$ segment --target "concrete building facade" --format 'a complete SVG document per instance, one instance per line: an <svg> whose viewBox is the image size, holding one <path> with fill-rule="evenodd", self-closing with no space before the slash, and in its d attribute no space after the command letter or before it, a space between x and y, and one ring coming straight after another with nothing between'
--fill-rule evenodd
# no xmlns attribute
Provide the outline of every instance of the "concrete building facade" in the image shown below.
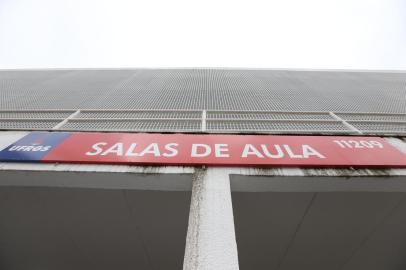
<svg viewBox="0 0 406 270"><path fill-rule="evenodd" d="M361 166L351 163L338 166L309 166L218 164L192 166L186 162L177 165L122 163L29 162L25 159L11 161L3 159L0 164L0 265L2 269L191 269L267 269L284 270L307 269L404 269L406 265L406 164L401 159L396 165ZM197 134L212 138L218 134L242 136L298 136L304 140L310 136L346 139L363 138L381 140L400 155L406 156L406 78L405 72L212 69L99 69L89 70L0 70L0 147L2 151L33 132L58 134L63 133L121 134Z"/></svg>

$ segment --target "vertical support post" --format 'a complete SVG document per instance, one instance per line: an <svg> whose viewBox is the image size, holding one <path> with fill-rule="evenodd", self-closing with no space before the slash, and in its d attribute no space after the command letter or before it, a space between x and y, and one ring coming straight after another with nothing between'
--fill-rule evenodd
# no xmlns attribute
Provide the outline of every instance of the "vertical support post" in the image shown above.
<svg viewBox="0 0 406 270"><path fill-rule="evenodd" d="M197 169L194 175L191 205L190 210L185 252L183 270L239 270L237 248L234 225L229 176L226 168L208 168L206 169Z"/></svg>
<svg viewBox="0 0 406 270"><path fill-rule="evenodd" d="M78 115L79 113L80 115L80 110L78 110L74 112L62 121L60 122L52 128L52 130L56 130L60 128L64 125L71 119L72 119Z"/></svg>
<svg viewBox="0 0 406 270"><path fill-rule="evenodd" d="M363 134L363 133L352 125L350 124L346 121L334 113L333 112L329 112L329 115L335 119L342 122L342 124L346 126L349 129L358 134Z"/></svg>
<svg viewBox="0 0 406 270"><path fill-rule="evenodd" d="M206 124L207 112L206 110L202 110L202 132L206 132Z"/></svg>

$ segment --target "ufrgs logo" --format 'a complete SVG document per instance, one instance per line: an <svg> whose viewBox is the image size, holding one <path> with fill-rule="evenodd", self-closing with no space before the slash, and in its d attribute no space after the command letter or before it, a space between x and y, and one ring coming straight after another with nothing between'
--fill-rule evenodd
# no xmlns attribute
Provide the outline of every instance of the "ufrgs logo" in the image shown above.
<svg viewBox="0 0 406 270"><path fill-rule="evenodd" d="M70 134L68 133L52 133L38 132L34 132L29 134L0 152L0 159L4 160L15 161L37 161L41 160L44 156L65 140Z"/></svg>
<svg viewBox="0 0 406 270"><path fill-rule="evenodd" d="M23 151L27 152L30 151L35 152L39 151L42 152L50 150L52 146L50 145L44 145L44 142L42 138L39 138L31 143L31 145L14 145L7 150L10 151Z"/></svg>

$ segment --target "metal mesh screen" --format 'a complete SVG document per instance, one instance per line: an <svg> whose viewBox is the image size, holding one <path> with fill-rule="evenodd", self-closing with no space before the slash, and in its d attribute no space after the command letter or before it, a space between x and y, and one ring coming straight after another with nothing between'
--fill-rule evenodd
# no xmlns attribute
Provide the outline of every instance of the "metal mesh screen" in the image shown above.
<svg viewBox="0 0 406 270"><path fill-rule="evenodd" d="M121 118L126 119L166 119L164 118L171 119L200 119L203 112L197 111L179 111L181 112L173 111L81 111L77 118L108 118L117 119Z"/></svg>
<svg viewBox="0 0 406 270"><path fill-rule="evenodd" d="M328 112L324 113L311 113L313 112L304 113L296 112L298 113L288 112L256 112L242 111L238 112L234 111L230 112L224 111L207 111L207 119L236 119L253 120L258 119L281 120L288 120L292 119L299 120L307 120L318 119L333 120L334 118L330 116Z"/></svg>
<svg viewBox="0 0 406 270"><path fill-rule="evenodd" d="M348 122L352 125L358 129L363 131L365 133L373 133L380 134L378 133L387 134L401 134L406 135L406 122L402 123L401 122L397 123L385 122L375 123L373 124L365 122Z"/></svg>
<svg viewBox="0 0 406 270"><path fill-rule="evenodd" d="M304 133L325 133L334 134L350 132L350 134L406 134L406 72L299 71L287 70L201 69L126 69L104 70L44 70L0 71L0 129L42 129L47 130L57 125L58 129L75 130L177 132L235 132L250 133L254 132L299 134ZM73 115L77 109L82 110Z"/></svg>
<svg viewBox="0 0 406 270"><path fill-rule="evenodd" d="M353 120L382 121L406 121L406 114L401 115L397 115L375 114L355 114L357 113L349 114L343 114L337 113L337 115L341 118L345 120Z"/></svg>
<svg viewBox="0 0 406 270"><path fill-rule="evenodd" d="M317 71L261 70L205 69L137 69L129 70L121 69L119 70L82 70L32 71L0 71L0 109L117 109L144 110L148 109L229 110L245 111L249 110L282 111L327 111L406 113L406 78L405 73Z"/></svg>
<svg viewBox="0 0 406 270"><path fill-rule="evenodd" d="M185 120L165 120L167 121L159 120L124 120L116 121L112 120L110 121L80 120L82 121L75 120L71 120L61 128L64 130L104 131L147 131L151 132L155 131L160 132L176 132L174 131L194 132L201 131L201 121Z"/></svg>
<svg viewBox="0 0 406 270"><path fill-rule="evenodd" d="M231 121L207 121L207 129L214 131L233 131L270 132L274 133L283 132L295 131L306 132L318 132L323 133L327 132L350 133L352 132L347 128L340 122L315 122L307 121L309 122L301 121Z"/></svg>
<svg viewBox="0 0 406 270"><path fill-rule="evenodd" d="M0 129L11 130L49 130L51 129L61 121L59 120L33 120L35 121L26 120L20 121L0 119Z"/></svg>
<svg viewBox="0 0 406 270"><path fill-rule="evenodd" d="M55 112L47 111L36 111L27 111L29 112L21 111L0 111L0 119L4 118L15 119L41 119L48 118L61 119L65 119L75 111L67 111L63 112L53 111Z"/></svg>

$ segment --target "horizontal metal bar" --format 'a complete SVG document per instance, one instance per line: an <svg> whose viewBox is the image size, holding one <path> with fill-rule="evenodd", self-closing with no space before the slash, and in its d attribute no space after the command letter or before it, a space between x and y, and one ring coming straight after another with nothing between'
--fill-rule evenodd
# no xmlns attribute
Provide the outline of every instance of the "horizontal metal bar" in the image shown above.
<svg viewBox="0 0 406 270"><path fill-rule="evenodd" d="M392 131L363 131L363 135L374 135L383 136L381 135L390 136L402 136L406 135L406 132Z"/></svg>
<svg viewBox="0 0 406 270"><path fill-rule="evenodd" d="M80 110L83 112L149 112L153 111L166 112L200 112L204 109L96 109L72 108L70 109L23 109L19 110L5 109L0 109L0 112L74 112ZM289 111L267 110L214 110L206 109L207 112L213 112L217 113L221 112L230 113L298 113L321 114L328 114L328 111ZM406 113L395 113L373 112L366 112L344 111L333 111L333 113L344 114L360 114L393 115L406 115Z"/></svg>
<svg viewBox="0 0 406 270"><path fill-rule="evenodd" d="M17 131L44 131L57 132L61 131L82 132L104 132L108 133L121 132L137 133L141 132L154 133L173 133L180 132L185 133L200 134L202 133L200 129L180 129L176 130L170 129L150 130L146 129L142 130L140 129L113 129L109 130L105 129L67 129L61 128L57 130L52 130L48 128L0 128L0 131L6 131L10 130ZM315 135L319 134L338 135L342 134L345 135L356 136L360 135L351 131L333 130L314 130L310 131L308 130L207 130L203 133L214 134L281 134L292 134L299 135L304 134L309 135L313 134ZM363 136L372 136L376 135L381 136L383 135L392 136L406 135L406 132L388 131L382 131L370 132L364 131Z"/></svg>
<svg viewBox="0 0 406 270"><path fill-rule="evenodd" d="M67 121L69 122L98 122L96 121L104 122L108 121L109 122L115 122L136 121L189 121L194 122L199 121L199 122L203 119L199 118L72 118Z"/></svg>
<svg viewBox="0 0 406 270"><path fill-rule="evenodd" d="M58 121L58 122L63 120L66 118L1 118L0 116L0 122L4 121L5 122L24 122L28 121L37 122L49 122Z"/></svg>
<svg viewBox="0 0 406 270"><path fill-rule="evenodd" d="M347 122L352 123L375 123L380 124L384 123L393 124L406 124L406 121L390 120L346 120Z"/></svg>
<svg viewBox="0 0 406 270"><path fill-rule="evenodd" d="M180 109L133 109L135 110L129 109L123 109L125 110L119 109L81 109L80 111L83 113L89 112L91 113L96 112L94 113L101 112L126 112L124 113L133 112L192 112L201 113L202 110L198 110Z"/></svg>
<svg viewBox="0 0 406 270"><path fill-rule="evenodd" d="M228 119L224 118L207 118L206 121L209 122L253 122L251 121L260 122L288 122L311 123L341 123L341 121L334 119L282 119L238 119L232 118ZM132 120L149 121L201 121L201 118L144 118L138 117L136 118L70 118L69 121L128 121ZM61 121L67 118L15 118L11 117L3 118L0 117L0 122L3 121ZM346 122L353 123L359 123L394 124L406 124L406 121L388 120L346 120Z"/></svg>
<svg viewBox="0 0 406 270"><path fill-rule="evenodd" d="M199 127L195 129L109 129L99 129L95 128L89 129L85 128L83 129L81 128L80 130L72 128L61 128L57 130L60 131L73 131L80 132L85 131L85 132L89 131L98 132L145 132L158 132L156 133L163 132L171 133L182 132L192 132L197 133L201 132L201 128Z"/></svg>
<svg viewBox="0 0 406 270"><path fill-rule="evenodd" d="M245 113L249 114L262 113L267 113L271 114L275 113L290 114L298 114L302 113L311 114L324 114L328 115L328 112L324 111L286 111L266 110L222 110L207 110L207 113Z"/></svg>
<svg viewBox="0 0 406 270"><path fill-rule="evenodd" d="M80 111L85 112L153 112L157 111L168 112L201 112L202 110L177 109L176 109L80 109ZM68 112L66 113L78 111L77 110L79 109L24 109L16 110L0 109L0 113L5 112L48 112L52 113L53 112Z"/></svg>
<svg viewBox="0 0 406 270"><path fill-rule="evenodd" d="M216 134L272 134L290 134L303 135L303 134L307 135L311 134L318 135L316 134L341 135L359 136L361 135L353 131L347 130L346 131L340 130L236 130L212 130L208 129L205 133ZM371 136L376 135L378 136L384 134L390 136L397 136L400 134L394 133L386 133L363 133L362 136ZM399 133L402 135L406 133Z"/></svg>
<svg viewBox="0 0 406 270"><path fill-rule="evenodd" d="M332 135L337 134L360 135L352 131L332 130L230 130L215 130L207 129L204 133L222 134L224 133L231 134L229 133L236 134L289 134L327 134ZM105 129L73 129L61 128L57 130L60 131L95 132L101 132L99 131L108 132L139 132L168 133L185 132L198 133L202 133L200 128L194 129L113 129L109 130Z"/></svg>
<svg viewBox="0 0 406 270"><path fill-rule="evenodd" d="M52 113L56 112L57 113L72 113L78 110L85 112L150 112L193 112L200 113L204 110L196 109L80 109L77 108L73 109L23 109L19 110L1 109L0 113L25 113L29 112L36 113L46 113L44 112ZM318 114L327 115L330 113L327 111L288 111L266 110L205 110L209 113L267 113L272 114L272 113L295 114ZM365 112L343 111L332 111L336 114L357 115L368 115L391 116L406 116L406 113L393 113L371 112Z"/></svg>
<svg viewBox="0 0 406 270"><path fill-rule="evenodd" d="M371 115L388 116L406 116L406 113L390 113L372 112L334 112L332 113L338 114L355 115Z"/></svg>
<svg viewBox="0 0 406 270"><path fill-rule="evenodd" d="M206 121L209 122L254 122L252 121L259 122L288 122L307 123L342 123L342 122L332 118L331 120L329 119L213 119L207 118Z"/></svg>
<svg viewBox="0 0 406 270"><path fill-rule="evenodd" d="M6 128L0 127L0 131L47 131L51 132L53 131L52 128L27 128L29 127L23 128Z"/></svg>
<svg viewBox="0 0 406 270"><path fill-rule="evenodd" d="M308 132L313 133L338 133L336 132L345 133L354 133L355 135L355 132L351 130L322 130L324 129L319 130L315 129L316 130L306 130L300 129L296 130L290 129L212 129L208 128L207 130L208 132L212 131L225 132L248 132L252 133L261 132L287 132L304 133Z"/></svg>
<svg viewBox="0 0 406 270"><path fill-rule="evenodd" d="M328 115L330 111L287 111L267 110L207 110L208 113L261 113L268 113L272 114L272 113L293 114L302 114L300 113L309 114L320 114L324 115L324 114ZM393 113L371 112L357 112L351 111L347 112L335 111L331 111L335 114L339 114L358 115L356 114L363 115L386 115L390 116L392 115L397 116L401 116L406 115L406 113Z"/></svg>
<svg viewBox="0 0 406 270"><path fill-rule="evenodd" d="M136 121L140 122L153 121L159 122L157 121L178 122L176 121L185 122L199 122L203 120L199 118L71 118L66 122L127 122ZM260 119L252 120L230 119L206 119L206 125L211 122L240 123L251 123L252 121L266 123L296 123L300 124L307 123L311 124L312 123L318 123L342 124L342 122L337 120L312 120L282 119Z"/></svg>
<svg viewBox="0 0 406 270"><path fill-rule="evenodd" d="M292 123L290 122L303 123L340 123L342 122L334 119L330 120L322 119L205 119L209 122L238 122L247 123L255 121L256 122L287 122ZM110 121L114 122L115 121L119 122L120 121L129 121L133 120L140 121L202 121L202 118L71 118L68 122L74 122L74 121L78 122L82 121L83 122L90 121L88 122L93 122L102 121L100 122Z"/></svg>
<svg viewBox="0 0 406 270"><path fill-rule="evenodd" d="M341 134L352 135L360 135L352 131L334 130L246 130L230 129L226 130L214 129L208 129L203 133L216 134L224 134L222 133L231 134L298 134L296 135L305 134L322 134L337 135ZM16 131L62 131L85 132L128 132L135 133L140 132L163 133L173 133L177 132L192 133L201 133L201 128L191 129L109 129L77 129L61 128L57 130L53 130L49 128L0 128L1 131L13 130ZM406 135L406 132L390 131L363 131L363 135L371 136L375 135L400 136Z"/></svg>
<svg viewBox="0 0 406 270"><path fill-rule="evenodd" d="M76 111L78 109L43 109L35 110L29 109L27 110L24 109L20 110L0 110L0 113L72 113Z"/></svg>

